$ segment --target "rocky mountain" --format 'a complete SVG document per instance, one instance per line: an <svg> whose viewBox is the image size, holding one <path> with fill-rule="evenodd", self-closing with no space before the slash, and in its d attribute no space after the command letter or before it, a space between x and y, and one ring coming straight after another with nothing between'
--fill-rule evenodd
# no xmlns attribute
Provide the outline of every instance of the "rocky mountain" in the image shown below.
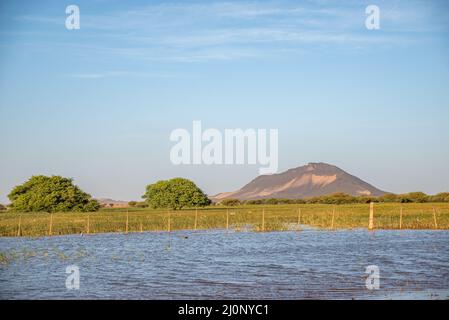
<svg viewBox="0 0 449 320"><path fill-rule="evenodd" d="M278 174L268 175L261 175L237 191L221 193L210 198L216 202L228 198L233 198L243 200L249 200L267 198L305 198L324 195L341 192L356 196L364 195L371 196L382 196L385 192L358 178L333 165L322 163L310 163L306 165L291 169Z"/></svg>

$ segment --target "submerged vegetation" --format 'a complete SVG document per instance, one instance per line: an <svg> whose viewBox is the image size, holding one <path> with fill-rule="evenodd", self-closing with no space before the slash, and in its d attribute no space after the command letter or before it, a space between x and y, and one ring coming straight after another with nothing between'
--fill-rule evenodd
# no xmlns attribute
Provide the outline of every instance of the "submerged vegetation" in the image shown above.
<svg viewBox="0 0 449 320"><path fill-rule="evenodd" d="M318 204L290 204L288 205L248 205L228 207L220 206L210 206L205 208L176 210L160 209L137 208L103 209L97 212L26 213L12 212L5 212L0 215L0 236L46 236L70 234L83 234L113 232L132 232L213 229L221 228L239 231L269 231L300 230L306 226L329 229L367 228L369 219L369 204L346 204L340 205ZM449 229L449 203L377 203L374 207L374 229Z"/></svg>

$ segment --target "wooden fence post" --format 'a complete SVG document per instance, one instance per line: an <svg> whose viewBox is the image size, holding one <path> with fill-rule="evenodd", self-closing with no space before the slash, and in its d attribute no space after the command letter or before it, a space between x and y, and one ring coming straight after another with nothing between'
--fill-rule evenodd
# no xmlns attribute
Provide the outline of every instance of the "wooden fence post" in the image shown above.
<svg viewBox="0 0 449 320"><path fill-rule="evenodd" d="M140 221L140 232L142 233L143 232L143 228L142 221Z"/></svg>
<svg viewBox="0 0 449 320"><path fill-rule="evenodd" d="M399 228L402 229L402 223L403 213L403 209L401 205L400 212L400 217Z"/></svg>
<svg viewBox="0 0 449 320"><path fill-rule="evenodd" d="M370 202L370 207L369 224L368 229L371 230L375 229L374 228L374 202Z"/></svg>
<svg viewBox="0 0 449 320"><path fill-rule="evenodd" d="M331 229L334 229L334 224L335 212L335 208L334 206L332 214Z"/></svg>
<svg viewBox="0 0 449 320"><path fill-rule="evenodd" d="M128 233L129 225L129 211L127 208L126 223L125 227L125 231L126 235Z"/></svg>
<svg viewBox="0 0 449 320"><path fill-rule="evenodd" d="M194 230L197 230L197 226L198 214L198 210L196 207L195 213L195 217Z"/></svg>
<svg viewBox="0 0 449 320"><path fill-rule="evenodd" d="M228 231L229 227L229 209L227 209L226 212L226 228Z"/></svg>
<svg viewBox="0 0 449 320"><path fill-rule="evenodd" d="M171 230L171 226L170 215L171 217L170 212L170 210L168 210L168 224L167 229L169 233Z"/></svg>
<svg viewBox="0 0 449 320"><path fill-rule="evenodd" d="M435 229L438 229L438 226L436 218L436 210L437 209L433 208L433 213L434 223Z"/></svg>
<svg viewBox="0 0 449 320"><path fill-rule="evenodd" d="M21 236L21 215L19 215L19 219L18 226L17 236Z"/></svg>
<svg viewBox="0 0 449 320"><path fill-rule="evenodd" d="M53 235L52 234L52 230L53 218L52 214L50 214L50 218L49 229L49 236Z"/></svg>
<svg viewBox="0 0 449 320"><path fill-rule="evenodd" d="M265 231L265 208L263 208L262 217L262 231Z"/></svg>
<svg viewBox="0 0 449 320"><path fill-rule="evenodd" d="M298 220L297 225L298 223L298 229L299 229L301 221L301 208L298 208Z"/></svg>
<svg viewBox="0 0 449 320"><path fill-rule="evenodd" d="M87 234L91 233L90 232L90 217L88 214L87 219L87 226L86 230L87 228L86 233Z"/></svg>

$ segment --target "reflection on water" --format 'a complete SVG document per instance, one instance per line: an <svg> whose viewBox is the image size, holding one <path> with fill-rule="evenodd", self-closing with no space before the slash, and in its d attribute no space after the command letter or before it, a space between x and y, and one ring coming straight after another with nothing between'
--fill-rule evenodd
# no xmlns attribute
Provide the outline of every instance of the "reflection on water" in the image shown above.
<svg viewBox="0 0 449 320"><path fill-rule="evenodd" d="M66 298L173 299L314 299L399 299L403 298L436 299L449 299L449 231L443 231L330 231L307 230L300 232L281 232L263 233L245 232L229 233L219 230L164 233L105 234L85 236L74 235L32 239L28 238L0 238L0 250L4 257L0 266L0 299ZM368 291L365 286L365 268L369 265L377 265L380 269L380 290ZM65 283L67 275L65 271L68 265L77 265L80 270L80 290L67 290Z"/></svg>

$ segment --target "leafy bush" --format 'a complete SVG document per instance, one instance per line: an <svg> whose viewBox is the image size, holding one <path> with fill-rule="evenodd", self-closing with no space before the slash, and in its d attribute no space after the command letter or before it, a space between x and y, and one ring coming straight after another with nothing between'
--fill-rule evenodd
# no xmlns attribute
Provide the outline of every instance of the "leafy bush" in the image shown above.
<svg viewBox="0 0 449 320"><path fill-rule="evenodd" d="M401 199L398 198L398 195L391 193L387 193L382 196L378 197L379 202L386 202L384 203L391 202L397 202Z"/></svg>
<svg viewBox="0 0 449 320"><path fill-rule="evenodd" d="M433 196L431 196L429 197L429 201L434 202L449 202L449 193L447 192L441 192L443 193L439 193Z"/></svg>
<svg viewBox="0 0 449 320"><path fill-rule="evenodd" d="M143 201L141 202L137 202L135 206L135 207L140 208L147 208L148 206L149 205L145 202Z"/></svg>
<svg viewBox="0 0 449 320"><path fill-rule="evenodd" d="M242 204L242 202L240 200L236 199L225 199L220 202L220 204L221 204L225 206L237 206Z"/></svg>
<svg viewBox="0 0 449 320"><path fill-rule="evenodd" d="M354 203L365 203L365 204L373 202L381 202L378 197L366 196L360 196L358 197L354 197Z"/></svg>
<svg viewBox="0 0 449 320"><path fill-rule="evenodd" d="M163 208L180 209L184 207L195 207L206 206L211 203L210 199L190 180L181 178L176 178L168 180L162 180L147 186L146 193L142 196L151 207L156 208Z"/></svg>
<svg viewBox="0 0 449 320"><path fill-rule="evenodd" d="M46 176L41 175L37 176L33 176L27 181L21 185L15 186L8 196L11 201L11 207L13 211L34 212L55 212L78 211L86 212L89 211L97 211L100 207L99 203L95 200L91 199L90 195L82 191L78 186L74 185L72 179L59 176Z"/></svg>
<svg viewBox="0 0 449 320"><path fill-rule="evenodd" d="M336 193L329 195L325 195L308 199L307 203L333 204L340 204L355 203L357 202L357 198L353 196L343 193Z"/></svg>
<svg viewBox="0 0 449 320"><path fill-rule="evenodd" d="M278 199L274 198L268 198L270 199L265 199L264 202L264 204L278 204L279 200L278 202Z"/></svg>
<svg viewBox="0 0 449 320"><path fill-rule="evenodd" d="M245 204L250 205L257 205L262 204L264 203L262 199L257 199L259 200L247 200L243 203Z"/></svg>
<svg viewBox="0 0 449 320"><path fill-rule="evenodd" d="M127 203L130 207L139 208L144 208L148 207L148 204L144 201L139 201L141 202L135 201L131 201Z"/></svg>
<svg viewBox="0 0 449 320"><path fill-rule="evenodd" d="M428 202L429 200L429 196L422 192L410 192L412 193L402 194L398 196L399 200L399 202L404 203L421 203Z"/></svg>

